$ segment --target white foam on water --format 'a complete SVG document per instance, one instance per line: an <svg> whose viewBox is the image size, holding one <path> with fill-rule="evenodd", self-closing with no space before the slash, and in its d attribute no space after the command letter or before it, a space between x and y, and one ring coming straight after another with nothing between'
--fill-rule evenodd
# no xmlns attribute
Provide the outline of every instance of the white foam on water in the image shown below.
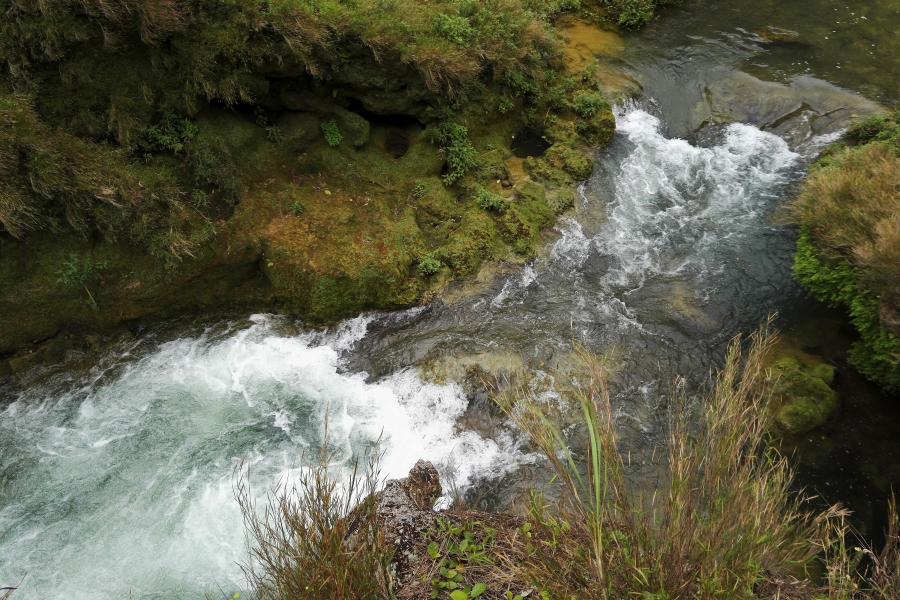
<svg viewBox="0 0 900 600"><path fill-rule="evenodd" d="M705 274L714 275L722 268L716 261L714 251L745 236L755 228L765 226L764 215L771 207L772 193L788 181L801 159L781 138L748 125L732 124L727 127L720 143L711 147L697 147L681 139L668 139L661 134L659 119L641 109L618 107L617 112L617 133L625 136L633 149L618 163L612 184L615 197L607 208L608 222L593 239L599 251L618 259L607 275L607 283L618 287L639 288L649 277Z"/></svg>
<svg viewBox="0 0 900 600"><path fill-rule="evenodd" d="M10 528L0 543L0 581L15 581L28 574L16 598L59 600L143 598L197 598L219 586L233 593L243 579L236 563L245 558L243 527L233 493L233 470L244 456L251 466L252 484L260 493L299 466L305 449L316 453L323 442L344 462L363 455L380 437L383 475L402 478L419 457L441 464L455 464L456 485L464 487L476 478L502 476L525 460L513 439L488 440L471 431L458 432L456 422L468 404L458 385L438 385L424 382L411 370L403 370L375 383L366 383L365 374L341 373L340 352L365 335L370 316L347 321L330 333L286 337L276 333L268 317L256 316L252 327L215 340L204 336L170 342L130 365L111 381L54 396L31 390L0 414L0 466L7 482L0 514L0 530Z"/></svg>

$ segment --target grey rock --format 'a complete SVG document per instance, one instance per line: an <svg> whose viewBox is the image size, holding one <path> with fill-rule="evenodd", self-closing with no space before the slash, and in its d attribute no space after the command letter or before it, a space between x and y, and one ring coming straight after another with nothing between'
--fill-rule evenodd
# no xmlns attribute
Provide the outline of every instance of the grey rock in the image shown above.
<svg viewBox="0 0 900 600"><path fill-rule="evenodd" d="M806 76L798 76L788 84L763 81L746 73L734 71L710 83L706 88L703 100L694 107L691 115L692 129L698 129L705 123L719 123L740 122L753 125L782 137L795 149L814 137L839 132L855 120L886 112L884 108L858 94L847 91L827 82Z"/></svg>
<svg viewBox="0 0 900 600"><path fill-rule="evenodd" d="M435 513L432 508L442 492L438 473L432 463L420 459L411 470L407 478L387 481L383 490L376 497L376 518L383 528L386 541L394 548L394 557L391 564L394 587L401 585L423 557L417 551L417 542L421 541L423 532L428 530L434 523Z"/></svg>

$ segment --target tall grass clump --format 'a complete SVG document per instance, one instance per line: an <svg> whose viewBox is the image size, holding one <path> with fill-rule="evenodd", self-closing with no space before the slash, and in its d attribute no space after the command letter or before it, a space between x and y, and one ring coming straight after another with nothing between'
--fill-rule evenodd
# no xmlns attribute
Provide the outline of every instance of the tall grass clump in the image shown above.
<svg viewBox="0 0 900 600"><path fill-rule="evenodd" d="M788 461L766 443L771 420L770 397L763 385L766 375L762 360L773 339L763 330L753 335L745 353L739 337L730 344L725 364L694 418L684 396L676 397L666 445L667 467L651 492L629 484L603 362L581 347L576 352L587 369L588 383L572 391L581 411L589 442L584 456L571 451L564 435L538 403L524 395L497 397L500 405L546 455L562 485L568 513L548 519L553 522L567 521L573 532L568 538L587 540L587 551L563 545L543 545L521 568L524 576L553 597L582 597L615 598L674 599L753 598L766 577L806 566L820 549L814 541L823 539L825 517L815 518L804 507L804 500L791 490L793 475ZM532 503L532 513L542 522L548 520L546 507Z"/></svg>
<svg viewBox="0 0 900 600"><path fill-rule="evenodd" d="M816 298L847 311L861 338L850 351L849 360L866 376L892 392L900 389L900 305L900 208L900 124L895 117L876 116L861 122L848 131L845 142L856 145L829 153L814 165L802 189L789 208L791 219L801 227L794 268L797 278Z"/></svg>
<svg viewBox="0 0 900 600"><path fill-rule="evenodd" d="M355 464L349 476L340 481L330 472L327 460L322 457L317 466L303 470L292 484L280 483L270 490L263 509L259 509L250 488L249 470L239 466L235 486L235 495L239 504L248 538L249 557L242 568L256 600L381 600L390 596L390 566L392 552L376 519L375 493L381 483L377 463L378 455L374 452L362 473Z"/></svg>

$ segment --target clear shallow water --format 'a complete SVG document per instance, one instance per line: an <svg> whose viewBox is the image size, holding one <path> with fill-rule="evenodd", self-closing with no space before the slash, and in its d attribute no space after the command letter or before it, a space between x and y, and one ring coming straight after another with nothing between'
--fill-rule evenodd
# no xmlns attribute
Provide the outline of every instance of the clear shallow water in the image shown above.
<svg viewBox="0 0 900 600"><path fill-rule="evenodd" d="M534 462L500 419L492 418L483 396L467 397L459 376L469 364L482 364L502 370L527 369L547 381L559 375L551 367L567 360L573 336L597 351L609 353L620 367L614 386L617 404L638 446L654 441L672 373L702 381L732 335L752 328L761 317L799 293L789 274L792 233L768 220L783 193L802 175L803 161L781 138L738 123L711 131L703 147L663 136L658 118L633 107L618 111L619 132L586 185L575 217L561 221L543 256L454 306L438 304L394 314L363 316L326 333L303 333L280 319L262 317L161 343L148 338L123 343L86 374L74 373L26 391L0 415L0 465L3 475L1 527L10 529L0 543L0 581L27 577L18 598L195 598L219 585L228 592L242 585L236 561L243 559L243 536L232 492L233 467L246 456L258 491L301 466L303 450L325 444L343 460L359 455L381 438L386 476L402 476L419 457L435 461L460 486L474 491L500 488L496 503L523 478L518 470ZM438 376L439 385L422 378L422 372Z"/></svg>
<svg viewBox="0 0 900 600"><path fill-rule="evenodd" d="M900 97L900 0L806 0L736 0L726 4L694 0L685 0L680 5L668 8L645 30L625 35L626 44L621 63L638 74L647 95L663 104L668 124L677 136L691 133L679 127L681 119L703 95L707 84L721 77L723 72L739 70L764 80L785 83L805 75L829 82L883 104L896 107ZM783 30L797 35L773 38L766 28Z"/></svg>

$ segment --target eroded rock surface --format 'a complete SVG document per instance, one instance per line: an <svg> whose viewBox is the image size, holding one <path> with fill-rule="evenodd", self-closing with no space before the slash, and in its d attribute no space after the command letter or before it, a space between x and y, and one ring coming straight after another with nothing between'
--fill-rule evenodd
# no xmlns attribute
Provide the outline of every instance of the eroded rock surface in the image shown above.
<svg viewBox="0 0 900 600"><path fill-rule="evenodd" d="M779 135L795 147L814 136L835 133L848 126L853 120L885 112L881 106L859 95L842 89L830 83L806 76L797 76L789 85L764 81L745 73L734 71L708 85L702 101L694 108L692 117L694 129L699 129L704 123L721 123L738 122L750 124Z"/></svg>
<svg viewBox="0 0 900 600"><path fill-rule="evenodd" d="M411 470L407 478L387 481L383 491L378 494L376 512L378 521L384 529L386 540L394 549L394 557L391 564L394 587L400 586L423 558L417 550L417 543L422 539L422 533L432 526L436 514L432 507L442 493L438 472L432 463L420 459Z"/></svg>

